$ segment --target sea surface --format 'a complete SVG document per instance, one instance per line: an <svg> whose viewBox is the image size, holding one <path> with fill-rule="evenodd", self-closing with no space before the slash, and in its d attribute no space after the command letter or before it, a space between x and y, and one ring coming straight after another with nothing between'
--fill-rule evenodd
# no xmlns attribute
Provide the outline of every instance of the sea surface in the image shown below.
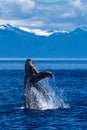
<svg viewBox="0 0 87 130"><path fill-rule="evenodd" d="M47 79L46 80L45 84L49 89L50 93L53 98L52 103L51 101L48 108L46 105L45 109L39 110L34 110L24 109L24 67L25 61L23 60L1 60L0 63L0 130L87 130L87 61L85 60L51 60L47 61L39 60L35 60L34 62L38 69L38 70L43 71L50 71L54 74L53 78Z"/></svg>

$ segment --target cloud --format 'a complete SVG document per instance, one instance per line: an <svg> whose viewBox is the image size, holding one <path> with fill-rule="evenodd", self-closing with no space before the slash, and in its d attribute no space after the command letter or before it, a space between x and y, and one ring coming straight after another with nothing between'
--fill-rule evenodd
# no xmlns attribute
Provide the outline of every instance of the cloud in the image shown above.
<svg viewBox="0 0 87 130"><path fill-rule="evenodd" d="M61 14L61 18L72 18L76 17L76 13L72 10L70 10Z"/></svg>
<svg viewBox="0 0 87 130"><path fill-rule="evenodd" d="M82 9L84 5L83 4L81 0L70 0L68 1L71 6L74 7L79 8L77 9Z"/></svg>
<svg viewBox="0 0 87 130"><path fill-rule="evenodd" d="M71 8L72 10L73 8L73 11L78 15L76 16L80 15L78 16L83 16L87 15L86 11L87 13L86 8L87 10L87 5L80 0L70 0L72 1L68 1L68 3Z"/></svg>
<svg viewBox="0 0 87 130"><path fill-rule="evenodd" d="M64 29L69 29L69 30L76 27L80 26L85 25L87 24L87 10L86 12L87 6L87 1L77 0L54 0L56 1L50 0L49 1L43 0L0 0L0 24L2 23L6 23L13 24L19 26L28 26L32 28L49 29L59 29L57 28Z"/></svg>
<svg viewBox="0 0 87 130"><path fill-rule="evenodd" d="M35 2L31 0L3 0L5 1L1 0L0 1L0 17L4 19L13 19L26 18L30 16L31 16L31 14L33 10L35 7Z"/></svg>
<svg viewBox="0 0 87 130"><path fill-rule="evenodd" d="M44 26L44 23L41 21L35 21L37 20L33 21L32 20L30 21L29 19L15 20L6 20L0 19L0 25L6 24L10 24L14 26L18 26L16 27L22 26L34 28L38 28L39 26L39 28Z"/></svg>

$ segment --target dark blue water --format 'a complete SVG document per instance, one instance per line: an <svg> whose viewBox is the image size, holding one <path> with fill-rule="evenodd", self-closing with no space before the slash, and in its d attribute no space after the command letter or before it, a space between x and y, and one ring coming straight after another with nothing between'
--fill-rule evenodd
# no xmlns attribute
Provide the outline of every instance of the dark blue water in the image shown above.
<svg viewBox="0 0 87 130"><path fill-rule="evenodd" d="M42 110L25 110L23 107L24 102L23 101L23 97L24 91L23 93L24 75L24 61L0 61L0 130L76 130L87 130L87 61L44 61L46 62L40 61L35 61L35 65L36 64L38 69L43 71L44 70L48 70L53 72L55 77L49 80L48 79L49 85L54 92L55 92L56 96L55 100L59 107L58 106L55 110L54 108Z"/></svg>

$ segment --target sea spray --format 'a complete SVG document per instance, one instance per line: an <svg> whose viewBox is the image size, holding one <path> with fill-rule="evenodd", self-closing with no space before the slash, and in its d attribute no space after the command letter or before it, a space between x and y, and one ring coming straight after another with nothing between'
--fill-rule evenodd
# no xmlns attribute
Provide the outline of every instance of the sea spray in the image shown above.
<svg viewBox="0 0 87 130"><path fill-rule="evenodd" d="M33 85L28 87L26 91L27 107L27 108L34 109L43 110L52 109L65 108L69 108L69 106L65 100L64 95L64 94L63 90L59 88L60 89L55 89L59 86L56 85L55 77L53 77L53 79L47 79L40 81L39 81L38 85L39 85L38 87ZM51 80L51 82L49 81ZM39 87L39 91L38 89ZM56 91L57 90L59 91Z"/></svg>
<svg viewBox="0 0 87 130"><path fill-rule="evenodd" d="M65 93L63 89L61 86L60 87L56 84L56 80L54 76L53 79L51 82L52 85L51 86L52 87L54 92L55 92L55 100L54 100L54 104L56 108L64 108L67 109L67 108L70 108L70 105L68 104L68 102L67 102L67 98L65 97ZM53 82L52 82L53 81ZM53 86L52 86L53 85Z"/></svg>

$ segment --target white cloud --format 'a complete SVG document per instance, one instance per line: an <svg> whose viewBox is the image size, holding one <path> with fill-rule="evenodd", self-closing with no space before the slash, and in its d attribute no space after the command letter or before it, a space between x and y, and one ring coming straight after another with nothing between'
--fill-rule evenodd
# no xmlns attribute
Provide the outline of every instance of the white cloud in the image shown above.
<svg viewBox="0 0 87 130"><path fill-rule="evenodd" d="M1 18L6 19L15 19L19 18L17 19L21 18L25 18L29 17L29 16L32 12L35 7L35 2L31 0L0 0L0 10Z"/></svg>
<svg viewBox="0 0 87 130"><path fill-rule="evenodd" d="M69 0L69 4L70 4L75 7L80 8L82 8L83 4L81 1L82 0Z"/></svg>
<svg viewBox="0 0 87 130"><path fill-rule="evenodd" d="M76 15L76 13L72 10L65 12L62 14L61 13L61 18L74 18Z"/></svg>
<svg viewBox="0 0 87 130"><path fill-rule="evenodd" d="M30 21L29 19L15 20L6 20L0 19L0 25L6 24L10 24L16 26L23 26L34 27L35 28L44 26L44 23L41 21Z"/></svg>
<svg viewBox="0 0 87 130"><path fill-rule="evenodd" d="M74 27L75 27L87 24L87 10L86 12L87 6L87 1L79 0L54 0L57 2L55 3L54 1L50 0L46 2L46 0L43 0L43 3L42 0L0 0L0 24L7 23L15 25L29 27L33 28L52 29L62 28L71 29Z"/></svg>
<svg viewBox="0 0 87 130"><path fill-rule="evenodd" d="M74 9L72 10L76 13L77 17L78 15L81 16L85 16L86 15L87 17L87 10L86 12L87 8L87 4L86 4L80 0L70 0L72 1L69 0L68 3L71 9Z"/></svg>
<svg viewBox="0 0 87 130"><path fill-rule="evenodd" d="M17 3L21 9L23 13L27 13L33 9L34 9L35 5L35 3L31 0L16 0Z"/></svg>

